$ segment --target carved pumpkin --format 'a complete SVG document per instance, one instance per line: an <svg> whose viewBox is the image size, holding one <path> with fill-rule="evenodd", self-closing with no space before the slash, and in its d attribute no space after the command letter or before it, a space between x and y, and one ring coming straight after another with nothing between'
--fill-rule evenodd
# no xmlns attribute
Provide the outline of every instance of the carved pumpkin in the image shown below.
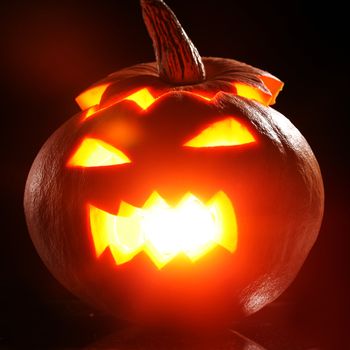
<svg viewBox="0 0 350 350"><path fill-rule="evenodd" d="M230 322L255 312L278 297L295 277L317 237L323 212L323 186L318 164L306 140L288 119L270 107L283 85L281 81L268 73L235 60L218 58L201 58L170 9L160 0L141 0L143 16L154 45L157 62L138 65L113 73L78 96L77 101L83 111L71 118L51 136L40 151L29 174L25 194L25 211L30 234L37 250L46 265L56 278L76 295L120 317L143 322L197 324Z"/></svg>

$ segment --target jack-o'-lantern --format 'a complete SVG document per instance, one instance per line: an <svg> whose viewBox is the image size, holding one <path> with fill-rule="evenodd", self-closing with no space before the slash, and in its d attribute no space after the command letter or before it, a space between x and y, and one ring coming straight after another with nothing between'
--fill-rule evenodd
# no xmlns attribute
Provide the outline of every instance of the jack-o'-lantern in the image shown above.
<svg viewBox="0 0 350 350"><path fill-rule="evenodd" d="M283 85L281 81L267 72L230 59L214 58L201 58L170 9L160 0L141 0L143 16L155 49L157 62L137 65L114 73L94 85L78 96L77 101L83 111L71 118L50 137L39 153L29 174L25 194L25 212L30 233L36 248L47 267L60 282L76 295L122 318L151 323L216 324L233 321L258 310L278 297L295 277L317 237L323 212L323 186L318 164L307 142L289 120L270 107Z"/></svg>

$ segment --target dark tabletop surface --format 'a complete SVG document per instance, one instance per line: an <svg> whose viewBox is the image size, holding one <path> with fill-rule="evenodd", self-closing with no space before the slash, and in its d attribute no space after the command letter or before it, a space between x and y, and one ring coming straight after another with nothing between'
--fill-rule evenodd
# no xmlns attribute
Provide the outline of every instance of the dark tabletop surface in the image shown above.
<svg viewBox="0 0 350 350"><path fill-rule="evenodd" d="M333 319L326 317L331 311L324 305L302 305L295 303L276 302L269 305L263 310L241 322L214 334L198 331L197 333L181 334L140 328L135 325L119 321L108 315L102 314L75 300L62 300L45 304L27 295L31 300L19 301L15 307L12 303L2 307L2 312L0 340L0 349L60 349L64 350L73 349L89 350L98 349L122 350L131 349L164 349L253 350L263 349L276 350L347 349L349 344L346 332L348 327L333 315Z"/></svg>

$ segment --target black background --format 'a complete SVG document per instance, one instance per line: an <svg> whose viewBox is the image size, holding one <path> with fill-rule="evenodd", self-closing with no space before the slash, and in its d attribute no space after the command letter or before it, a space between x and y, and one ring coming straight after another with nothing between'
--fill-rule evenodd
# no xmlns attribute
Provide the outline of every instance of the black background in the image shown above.
<svg viewBox="0 0 350 350"><path fill-rule="evenodd" d="M23 211L22 200L26 177L36 153L52 132L78 110L73 98L90 84L121 68L154 59L151 43L143 24L137 0L123 1L13 1L9 4L1 5L2 66L1 121L2 156L1 185L1 223L0 348L38 349L55 348L71 348L85 345L120 326L118 322L80 303L60 286L48 272L35 252L27 232ZM326 196L325 214L319 238L300 273L289 289L272 305L236 327L246 335L271 350L324 349L345 349L350 345L346 333L349 327L350 241L349 235L348 136L346 103L349 99L348 60L344 51L348 45L345 11L338 2L302 1L235 1L231 0L201 1L167 0L202 55L234 58L271 72L286 83L274 107L290 118L307 139L318 158L324 179Z"/></svg>

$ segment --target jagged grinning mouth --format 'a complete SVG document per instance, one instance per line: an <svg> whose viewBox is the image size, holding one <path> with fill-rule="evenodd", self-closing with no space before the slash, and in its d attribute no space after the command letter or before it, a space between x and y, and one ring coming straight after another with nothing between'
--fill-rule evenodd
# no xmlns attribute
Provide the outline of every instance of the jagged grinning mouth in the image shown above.
<svg viewBox="0 0 350 350"><path fill-rule="evenodd" d="M146 253L159 270L179 254L185 254L193 263L218 245L232 253L236 250L237 242L237 229L236 218L233 206L227 195L222 191L217 192L211 199L204 204L199 198L189 192L185 194L179 203L175 206L170 206L155 190L145 202L142 208L135 207L121 200L117 215L113 215L90 204L88 206L90 226L96 257L100 256L109 247L117 266L123 264L131 260L142 251Z"/></svg>

